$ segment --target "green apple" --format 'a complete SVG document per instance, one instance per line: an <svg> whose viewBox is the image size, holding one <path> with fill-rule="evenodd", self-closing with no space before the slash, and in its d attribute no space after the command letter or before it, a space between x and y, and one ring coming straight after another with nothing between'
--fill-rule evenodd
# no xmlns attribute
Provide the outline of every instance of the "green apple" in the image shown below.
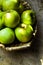
<svg viewBox="0 0 43 65"><path fill-rule="evenodd" d="M13 11L9 11L11 12L7 12L4 16L5 27L6 26L12 28L14 28L18 25L20 21L20 17L18 13L19 12Z"/></svg>
<svg viewBox="0 0 43 65"><path fill-rule="evenodd" d="M15 34L17 38L20 42L26 42L30 41L31 37L32 39L33 29L31 25L21 24L21 27L17 27L15 30Z"/></svg>
<svg viewBox="0 0 43 65"><path fill-rule="evenodd" d="M16 10L18 8L19 4L19 0L3 0L2 7L3 5L3 9L4 11L9 10Z"/></svg>
<svg viewBox="0 0 43 65"><path fill-rule="evenodd" d="M35 22L35 14L33 10L27 10L23 12L21 16L21 22L25 24L28 24L33 25Z"/></svg>
<svg viewBox="0 0 43 65"><path fill-rule="evenodd" d="M0 43L5 44L9 44L13 42L15 38L15 35L13 31L11 31L13 30L9 28L5 28L1 30L0 33Z"/></svg>

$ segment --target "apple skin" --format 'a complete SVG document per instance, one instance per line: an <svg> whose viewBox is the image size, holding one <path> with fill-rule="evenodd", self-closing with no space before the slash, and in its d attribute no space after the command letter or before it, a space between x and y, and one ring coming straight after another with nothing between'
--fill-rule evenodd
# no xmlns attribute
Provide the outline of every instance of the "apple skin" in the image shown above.
<svg viewBox="0 0 43 65"><path fill-rule="evenodd" d="M17 10L17 9L19 5L19 0L3 0L2 7L3 5L3 9L4 11L13 10Z"/></svg>
<svg viewBox="0 0 43 65"><path fill-rule="evenodd" d="M21 24L21 27L17 27L15 30L15 34L17 38L20 42L26 42L30 41L31 37L32 37L33 29L31 25Z"/></svg>
<svg viewBox="0 0 43 65"><path fill-rule="evenodd" d="M21 22L25 24L34 25L35 21L35 14L33 10L27 10L23 12L21 16Z"/></svg>
<svg viewBox="0 0 43 65"><path fill-rule="evenodd" d="M5 28L1 30L0 33L0 43L5 44L10 44L14 41L15 37L15 35L13 31L11 31L13 30L9 28Z"/></svg>
<svg viewBox="0 0 43 65"><path fill-rule="evenodd" d="M13 11L9 11L11 12L7 12L4 16L4 20L5 24L4 22L5 26L12 28L14 28L19 24L20 20L20 17L18 13L19 12Z"/></svg>

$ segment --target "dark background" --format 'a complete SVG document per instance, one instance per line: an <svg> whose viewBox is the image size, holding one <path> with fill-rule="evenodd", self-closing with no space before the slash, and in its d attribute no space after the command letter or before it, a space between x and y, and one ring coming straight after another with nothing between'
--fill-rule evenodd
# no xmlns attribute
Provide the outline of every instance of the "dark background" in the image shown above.
<svg viewBox="0 0 43 65"><path fill-rule="evenodd" d="M30 4L36 13L37 19L37 30L38 30L35 38L30 48L24 49L25 50L13 51L9 52L4 50L5 49L0 48L0 65L41 65L40 59L43 59L43 0L27 0L25 1L29 1Z"/></svg>

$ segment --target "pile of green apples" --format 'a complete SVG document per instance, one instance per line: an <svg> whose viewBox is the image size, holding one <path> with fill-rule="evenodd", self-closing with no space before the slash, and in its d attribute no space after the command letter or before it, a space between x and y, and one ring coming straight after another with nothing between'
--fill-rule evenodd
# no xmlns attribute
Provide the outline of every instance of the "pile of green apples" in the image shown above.
<svg viewBox="0 0 43 65"><path fill-rule="evenodd" d="M33 10L24 10L24 6L23 5L20 1L21 0L0 0L0 43L5 44L10 44L14 42L15 40L15 36L18 40L18 41L22 42L26 42L30 41L30 40L32 37L34 29L33 28L35 21L35 14Z"/></svg>

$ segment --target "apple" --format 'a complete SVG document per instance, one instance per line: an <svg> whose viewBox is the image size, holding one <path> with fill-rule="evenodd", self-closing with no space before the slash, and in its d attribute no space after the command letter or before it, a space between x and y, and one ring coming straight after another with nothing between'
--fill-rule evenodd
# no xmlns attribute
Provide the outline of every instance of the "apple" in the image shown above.
<svg viewBox="0 0 43 65"><path fill-rule="evenodd" d="M5 26L12 28L14 28L19 24L20 20L20 17L18 13L19 12L13 11L9 11L11 12L7 12L4 16L4 20L5 24L4 22Z"/></svg>
<svg viewBox="0 0 43 65"><path fill-rule="evenodd" d="M19 4L19 0L3 0L2 7L3 5L3 9L4 11L11 10L16 10L18 8Z"/></svg>
<svg viewBox="0 0 43 65"><path fill-rule="evenodd" d="M28 24L33 25L35 22L35 14L33 10L27 10L23 12L21 16L21 22L25 24Z"/></svg>
<svg viewBox="0 0 43 65"><path fill-rule="evenodd" d="M21 26L16 28L15 30L15 34L17 38L20 42L26 42L30 41L31 37L32 39L33 29L31 25L21 24Z"/></svg>
<svg viewBox="0 0 43 65"><path fill-rule="evenodd" d="M15 35L12 29L8 28L3 28L5 29L0 30L0 43L5 44L10 44L14 41L15 37Z"/></svg>

